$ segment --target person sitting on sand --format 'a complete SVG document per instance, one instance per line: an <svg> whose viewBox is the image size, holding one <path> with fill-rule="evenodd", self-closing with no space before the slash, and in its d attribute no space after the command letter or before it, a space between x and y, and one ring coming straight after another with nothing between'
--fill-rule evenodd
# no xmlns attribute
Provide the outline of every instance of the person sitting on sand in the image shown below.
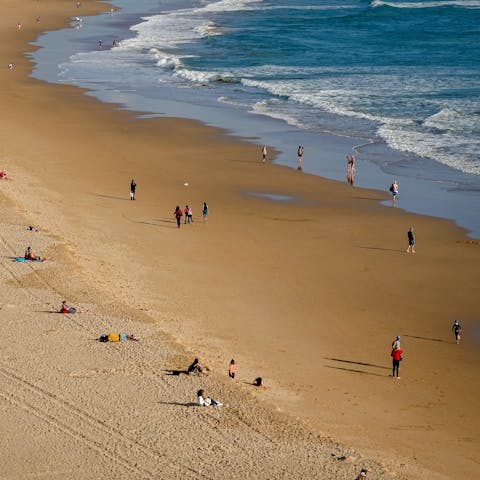
<svg viewBox="0 0 480 480"><path fill-rule="evenodd" d="M198 401L198 405L201 406L223 406L223 403L221 403L217 401L210 397L206 396L205 392L202 388L200 391L199 389L197 393Z"/></svg>
<svg viewBox="0 0 480 480"><path fill-rule="evenodd" d="M122 332L118 333L115 333L103 334L99 337L98 341L103 342L121 342L129 340L135 341L139 341L138 340L133 334L126 334Z"/></svg>
<svg viewBox="0 0 480 480"><path fill-rule="evenodd" d="M60 313L65 314L70 314L81 313L79 308L71 306L68 305L64 299L60 308Z"/></svg>
<svg viewBox="0 0 480 480"><path fill-rule="evenodd" d="M198 358L195 358L191 365L188 367L187 372L189 374L201 373L203 372L203 368L201 366Z"/></svg>
<svg viewBox="0 0 480 480"><path fill-rule="evenodd" d="M5 170L1 170L0 173L0 179L3 179L7 180L8 179L7 174L7 172Z"/></svg>
<svg viewBox="0 0 480 480"><path fill-rule="evenodd" d="M362 469L356 479L357 480L365 480L367 477L368 470L366 469Z"/></svg>
<svg viewBox="0 0 480 480"><path fill-rule="evenodd" d="M263 385L263 381L262 377L257 377L253 382L254 387L255 386L260 387Z"/></svg>
<svg viewBox="0 0 480 480"><path fill-rule="evenodd" d="M24 258L26 259L24 260L35 261L43 261L48 260L44 257L41 257L36 255L31 251L31 247L29 246L28 246L25 252Z"/></svg>

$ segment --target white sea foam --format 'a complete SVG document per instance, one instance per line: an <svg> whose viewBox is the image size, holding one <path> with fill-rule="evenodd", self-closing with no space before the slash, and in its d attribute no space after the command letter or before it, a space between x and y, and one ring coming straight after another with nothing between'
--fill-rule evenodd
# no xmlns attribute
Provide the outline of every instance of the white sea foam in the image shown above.
<svg viewBox="0 0 480 480"><path fill-rule="evenodd" d="M387 6L395 8L415 9L430 8L435 8L449 6L456 6L468 8L480 8L480 1L476 0L451 0L427 1L415 3L413 2L391 2L380 0L373 0L370 5L374 8L376 7Z"/></svg>
<svg viewBox="0 0 480 480"><path fill-rule="evenodd" d="M193 70L184 68L177 68L174 74L174 76L187 80L191 82L204 85L213 82L238 83L239 81L236 77L228 72L221 73L219 72L213 72Z"/></svg>
<svg viewBox="0 0 480 480"><path fill-rule="evenodd" d="M259 0L221 0L217 2L210 3L196 10L206 12L220 12L233 11L250 10L254 8L249 5L253 4L258 3Z"/></svg>
<svg viewBox="0 0 480 480"><path fill-rule="evenodd" d="M195 27L195 31L199 33L199 34L202 38L205 37L212 36L221 35L225 34L227 30L224 29L215 24L213 21L208 21L208 22L197 27Z"/></svg>
<svg viewBox="0 0 480 480"><path fill-rule="evenodd" d="M255 103L252 108L252 112L256 114L269 116L269 117L284 121L288 124L294 126L301 128L305 128L305 125L296 117L290 113L283 112L279 108L278 103L276 104L275 99L269 99L267 100L263 100Z"/></svg>
<svg viewBox="0 0 480 480"><path fill-rule="evenodd" d="M285 9L290 10L320 10L324 11L331 10L335 10L354 9L363 8L362 6L356 5L297 5L299 6L293 5L272 5L270 6L259 6L257 10L281 10Z"/></svg>
<svg viewBox="0 0 480 480"><path fill-rule="evenodd" d="M251 100L245 103L239 100L241 95L222 87L218 102L246 106L252 113L266 115L300 128L310 128L321 123L322 111L350 119L349 123L369 124L368 132L375 132L394 148L436 160L469 173L480 174L480 165L478 159L479 142L471 139L476 137L473 125L478 125L478 114L466 114L465 105L454 106L450 98L436 108L431 93L457 88L456 82L462 73L458 70L454 79L448 69L438 71L434 81L423 72L406 74L405 67L376 67L374 71L370 68L354 67L309 67L265 65L207 71L190 68L179 47L183 44L193 43L204 37L223 34L227 32L217 22L214 14L226 11L261 9L266 7L256 0L222 0L204 4L200 7L173 11L144 18L143 22L130 28L138 35L122 41L116 49L75 55L68 65L62 65L62 78L82 79L91 82L140 86L164 81L181 86L204 86L210 84L213 92L217 85L240 83ZM428 8L447 5L480 6L480 0L404 2L373 0L372 7L387 5L399 8ZM410 94L412 98L426 97L428 106L408 105ZM146 54L158 68L142 68L139 64ZM478 88L478 83L466 75L462 85L466 88ZM258 101L259 90L269 94L270 98ZM331 5L327 8L355 8L347 5ZM265 8L292 8L288 5L273 5ZM321 5L312 7L325 8Z"/></svg>
<svg viewBox="0 0 480 480"><path fill-rule="evenodd" d="M480 175L480 164L477 159L480 146L477 142L468 142L462 144L459 140L457 135L447 132L441 135L435 134L431 134L416 130L414 123L406 124L400 126L394 122L387 122L379 128L378 132L386 141L391 147L400 151L410 152L422 157L433 159L450 167L464 172L476 175Z"/></svg>

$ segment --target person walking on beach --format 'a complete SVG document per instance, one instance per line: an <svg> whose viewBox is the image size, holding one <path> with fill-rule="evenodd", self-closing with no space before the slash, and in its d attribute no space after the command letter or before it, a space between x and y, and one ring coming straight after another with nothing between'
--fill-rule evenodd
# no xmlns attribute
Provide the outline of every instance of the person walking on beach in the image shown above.
<svg viewBox="0 0 480 480"><path fill-rule="evenodd" d="M136 183L135 183L134 179L131 180L130 189L130 200L135 200L136 187Z"/></svg>
<svg viewBox="0 0 480 480"><path fill-rule="evenodd" d="M228 374L229 377L233 379L235 378L236 370L236 364L234 359L232 359L229 365Z"/></svg>
<svg viewBox="0 0 480 480"><path fill-rule="evenodd" d="M462 327L459 322L459 320L455 320L453 325L452 326L452 331L453 331L455 336L456 344L459 344L461 337Z"/></svg>
<svg viewBox="0 0 480 480"><path fill-rule="evenodd" d="M297 150L298 161L297 168L298 171L302 171L302 163L303 159L304 147L301 145L300 144Z"/></svg>
<svg viewBox="0 0 480 480"><path fill-rule="evenodd" d="M208 218L208 204L204 201L202 210L202 214L204 222L206 222Z"/></svg>
<svg viewBox="0 0 480 480"><path fill-rule="evenodd" d="M174 215L176 219L178 228L180 228L181 218L183 214L181 209L177 204L175 211L174 210Z"/></svg>
<svg viewBox="0 0 480 480"><path fill-rule="evenodd" d="M193 223L193 211L191 207L189 207L188 210L187 217L187 221L188 219L187 223Z"/></svg>
<svg viewBox="0 0 480 480"><path fill-rule="evenodd" d="M393 183L391 185L389 189L392 195L392 200L394 205L395 205L396 199L397 196L399 191L398 186L397 180L395 179Z"/></svg>
<svg viewBox="0 0 480 480"><path fill-rule="evenodd" d="M408 253L415 253L415 248L414 250L415 244L415 238L413 230L413 226L412 228L411 226L407 233L408 239L408 247L406 251Z"/></svg>
<svg viewBox="0 0 480 480"><path fill-rule="evenodd" d="M399 369L400 363L402 360L402 356L403 350L400 348L394 348L391 353L392 361L392 377L399 379Z"/></svg>
<svg viewBox="0 0 480 480"><path fill-rule="evenodd" d="M353 155L349 155L346 157L347 161L347 183L352 186L354 185L355 164L355 158Z"/></svg>
<svg viewBox="0 0 480 480"><path fill-rule="evenodd" d="M264 145L262 148L262 162L264 163L266 162L267 152L267 147Z"/></svg>
<svg viewBox="0 0 480 480"><path fill-rule="evenodd" d="M189 212L190 210L188 205L186 205L184 211L185 218L184 223L187 224Z"/></svg>

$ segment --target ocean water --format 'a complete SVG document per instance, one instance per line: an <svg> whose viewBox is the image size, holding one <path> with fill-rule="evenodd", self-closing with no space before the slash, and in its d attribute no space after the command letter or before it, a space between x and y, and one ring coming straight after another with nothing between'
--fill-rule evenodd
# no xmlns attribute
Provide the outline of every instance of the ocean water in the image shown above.
<svg viewBox="0 0 480 480"><path fill-rule="evenodd" d="M280 149L279 162L293 166L295 145L303 143L308 151L321 151L326 134L334 134L339 148L330 147L306 166L311 172L344 180L344 158L352 149L357 153L359 172L363 172L363 186L384 188L394 175L410 198L403 206L412 210L452 218L475 233L480 231L480 214L463 211L479 205L480 187L480 0L395 1L369 0L237 0L136 1L116 0L120 11L73 23L69 32L53 32L39 39L38 45L47 47L33 55L38 64L34 75L45 80L73 84L88 88L99 98L154 115L187 116L229 128L236 133ZM428 191L427 199L419 196L418 191ZM115 38L118 46L110 48ZM100 38L104 46L97 47Z"/></svg>

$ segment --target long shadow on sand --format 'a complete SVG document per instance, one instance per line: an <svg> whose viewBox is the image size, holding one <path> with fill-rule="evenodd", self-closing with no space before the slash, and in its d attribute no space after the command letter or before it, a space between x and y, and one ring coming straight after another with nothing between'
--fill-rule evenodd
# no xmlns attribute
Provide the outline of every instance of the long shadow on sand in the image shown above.
<svg viewBox="0 0 480 480"><path fill-rule="evenodd" d="M144 221L139 221L131 220L132 222L142 224L150 225L158 227L167 228L179 228L173 225L161 225L161 224Z"/></svg>
<svg viewBox="0 0 480 480"><path fill-rule="evenodd" d="M130 200L129 198L125 197L120 197L108 195L96 193L94 195L98 196L99 197L114 199L119 200Z"/></svg>
<svg viewBox="0 0 480 480"><path fill-rule="evenodd" d="M157 402L160 404L167 405L184 406L187 407L191 407L198 406L198 403L190 402L183 403L181 402L168 402L161 401Z"/></svg>
<svg viewBox="0 0 480 480"><path fill-rule="evenodd" d="M343 363L353 364L363 366L373 367L383 369L390 370L390 367L361 362L354 361L342 359L333 358L329 357L324 357L325 359Z"/></svg>
<svg viewBox="0 0 480 480"><path fill-rule="evenodd" d="M447 343L451 343L445 340L427 337L416 336L410 335L404 335L404 337L412 338L438 342Z"/></svg>
<svg viewBox="0 0 480 480"><path fill-rule="evenodd" d="M176 224L176 220L175 219L165 218L162 218L158 219L152 219L157 222L170 223Z"/></svg>
<svg viewBox="0 0 480 480"><path fill-rule="evenodd" d="M188 376L188 371L186 370L175 370L169 369L171 370L162 370L164 371L166 375L178 376L182 374L187 374Z"/></svg>
<svg viewBox="0 0 480 480"><path fill-rule="evenodd" d="M377 373L373 373L355 369L353 369L342 367L331 366L325 365L325 368L329 368L334 369L345 371L362 374L367 375L378 376L383 377L386 375L382 375Z"/></svg>
<svg viewBox="0 0 480 480"><path fill-rule="evenodd" d="M358 246L357 248L372 250L379 250L383 251L400 252L402 253L406 250L393 249L380 247L370 246Z"/></svg>

